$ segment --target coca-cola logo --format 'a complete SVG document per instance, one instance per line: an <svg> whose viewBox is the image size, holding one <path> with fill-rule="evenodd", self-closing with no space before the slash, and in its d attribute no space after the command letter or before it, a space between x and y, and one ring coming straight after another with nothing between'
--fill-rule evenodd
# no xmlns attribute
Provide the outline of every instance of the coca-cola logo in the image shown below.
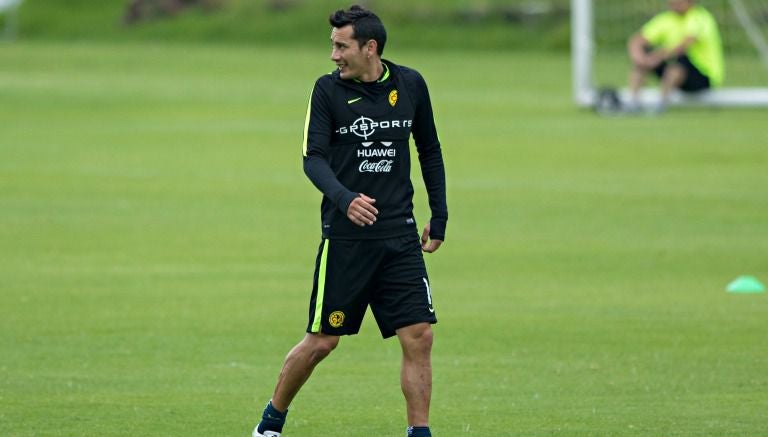
<svg viewBox="0 0 768 437"><path fill-rule="evenodd" d="M359 170L362 173L366 172L379 173L387 173L391 172L392 168L393 160L381 160L377 162L370 162L367 160L365 160L360 163Z"/></svg>

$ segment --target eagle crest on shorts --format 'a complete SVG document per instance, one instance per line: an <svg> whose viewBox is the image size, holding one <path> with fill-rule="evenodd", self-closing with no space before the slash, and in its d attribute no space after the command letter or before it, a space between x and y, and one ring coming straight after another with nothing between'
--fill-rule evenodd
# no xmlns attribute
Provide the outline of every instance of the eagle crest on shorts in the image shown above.
<svg viewBox="0 0 768 437"><path fill-rule="evenodd" d="M341 311L335 311L330 314L329 318L329 322L330 324L333 328L337 328L342 326L345 318L345 314Z"/></svg>

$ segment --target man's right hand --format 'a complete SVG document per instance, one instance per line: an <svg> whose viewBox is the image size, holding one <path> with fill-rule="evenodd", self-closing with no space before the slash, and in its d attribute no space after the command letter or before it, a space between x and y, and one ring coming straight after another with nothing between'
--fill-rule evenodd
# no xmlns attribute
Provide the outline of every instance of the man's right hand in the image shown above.
<svg viewBox="0 0 768 437"><path fill-rule="evenodd" d="M357 225L363 227L367 225L372 225L376 220L376 215L378 214L378 210L372 205L377 201L360 192L359 196L352 200L348 208L347 215L350 220Z"/></svg>
<svg viewBox="0 0 768 437"><path fill-rule="evenodd" d="M663 52L657 51L648 52L648 48L651 47L650 42L639 33L635 33L630 39L628 45L629 56L634 65L645 70L650 70L654 69L664 61L664 57Z"/></svg>

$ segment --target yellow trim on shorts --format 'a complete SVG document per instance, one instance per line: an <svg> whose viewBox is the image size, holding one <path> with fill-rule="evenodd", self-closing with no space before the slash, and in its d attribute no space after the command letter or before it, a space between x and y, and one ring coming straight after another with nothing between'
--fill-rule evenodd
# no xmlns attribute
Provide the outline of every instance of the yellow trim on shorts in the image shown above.
<svg viewBox="0 0 768 437"><path fill-rule="evenodd" d="M310 331L314 333L319 333L321 330L322 310L324 298L327 261L328 251L330 240L326 239L323 242L323 248L318 275L317 294L316 299L314 320Z"/></svg>

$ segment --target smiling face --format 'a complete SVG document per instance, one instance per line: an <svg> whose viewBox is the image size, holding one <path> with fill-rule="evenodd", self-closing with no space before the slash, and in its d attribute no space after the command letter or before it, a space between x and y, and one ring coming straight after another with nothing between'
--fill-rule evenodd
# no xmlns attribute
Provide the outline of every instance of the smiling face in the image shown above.
<svg viewBox="0 0 768 437"><path fill-rule="evenodd" d="M375 41L370 40L361 47L358 42L354 37L354 30L352 25L347 25L339 28L334 27L331 34L332 48L331 60L336 64L339 70L341 78L347 80L356 79L366 82L378 79L378 74L373 67L379 64Z"/></svg>

